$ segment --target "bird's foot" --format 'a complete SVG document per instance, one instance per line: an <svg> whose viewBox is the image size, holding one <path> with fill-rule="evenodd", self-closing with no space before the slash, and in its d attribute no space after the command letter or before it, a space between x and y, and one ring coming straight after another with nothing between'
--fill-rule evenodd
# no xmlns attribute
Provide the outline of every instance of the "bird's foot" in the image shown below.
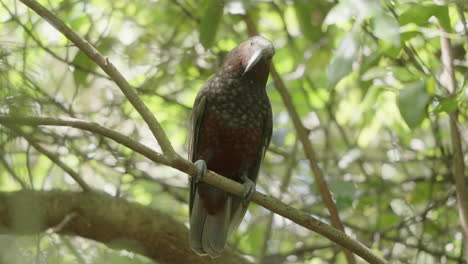
<svg viewBox="0 0 468 264"><path fill-rule="evenodd" d="M256 185L247 175L243 175L242 180L243 178L244 182L243 184L245 188L244 192L242 196L242 204L245 208L247 206L256 190Z"/></svg>
<svg viewBox="0 0 468 264"><path fill-rule="evenodd" d="M203 160L197 160L194 164L197 168L197 173L195 177L194 178L196 184L203 181L203 179L207 172L207 166L205 161Z"/></svg>

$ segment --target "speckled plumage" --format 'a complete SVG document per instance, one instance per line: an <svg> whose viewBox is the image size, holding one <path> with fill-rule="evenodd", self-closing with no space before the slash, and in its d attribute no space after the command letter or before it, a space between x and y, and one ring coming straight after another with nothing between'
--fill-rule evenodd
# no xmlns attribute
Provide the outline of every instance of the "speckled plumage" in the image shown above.
<svg viewBox="0 0 468 264"><path fill-rule="evenodd" d="M195 101L192 116L191 137L189 151L189 158L193 161L202 160L206 162L207 168L219 174L242 183L243 175L255 182L257 178L261 162L271 137L272 129L272 115L270 103L266 93L265 87L274 50L270 42L258 35L243 42L229 53L223 65L216 75L207 82L200 90ZM190 245L199 254L207 254L215 258L221 253L228 235L237 228L247 209L247 204L242 204L242 198L231 195L221 190L202 182L191 181L190 206Z"/></svg>

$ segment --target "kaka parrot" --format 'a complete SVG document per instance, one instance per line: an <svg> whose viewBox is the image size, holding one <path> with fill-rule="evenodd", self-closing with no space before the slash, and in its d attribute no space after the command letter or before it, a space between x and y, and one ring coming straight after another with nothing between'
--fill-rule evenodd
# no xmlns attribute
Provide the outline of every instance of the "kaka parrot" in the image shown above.
<svg viewBox="0 0 468 264"><path fill-rule="evenodd" d="M228 54L223 64L217 73L201 87L195 100L192 115L189 146L189 159L196 164L198 174L190 180L190 202L189 206L190 224L189 242L192 249L200 255L219 256L224 248L227 238L239 225L246 212L251 195L255 192L255 184L264 155L270 141L272 132L272 111L265 87L269 75L271 62L275 50L271 42L260 36L254 36L241 43ZM202 178L206 174L207 168L223 176L243 184L246 190L242 198L232 195L220 189L202 182Z"/></svg>

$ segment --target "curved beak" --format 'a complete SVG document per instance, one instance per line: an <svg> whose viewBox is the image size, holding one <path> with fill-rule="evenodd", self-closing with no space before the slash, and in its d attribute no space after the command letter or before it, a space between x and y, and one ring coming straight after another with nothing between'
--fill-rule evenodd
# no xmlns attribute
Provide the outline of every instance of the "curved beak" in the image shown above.
<svg viewBox="0 0 468 264"><path fill-rule="evenodd" d="M264 48L260 48L255 51L249 59L246 66L244 71L243 74L244 74L249 71L252 67L256 65L261 58L262 60Z"/></svg>

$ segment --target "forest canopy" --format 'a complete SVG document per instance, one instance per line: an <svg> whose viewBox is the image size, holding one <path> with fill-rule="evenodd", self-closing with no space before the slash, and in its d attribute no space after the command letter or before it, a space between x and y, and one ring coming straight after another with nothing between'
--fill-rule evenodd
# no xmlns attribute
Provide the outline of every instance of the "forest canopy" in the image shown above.
<svg viewBox="0 0 468 264"><path fill-rule="evenodd" d="M173 0L63 1L0 0L0 263L308 263L468 263L468 195L466 182L468 157L468 22L468 5L465 1L371 0L312 1L300 0ZM216 259L197 256L188 246L189 189L187 182L196 169L187 159L191 110L199 88L217 72L228 52L241 42L257 33L269 39L276 49L266 89L273 109L273 135L260 170L253 201L239 228L230 239L223 255ZM206 182L238 195L242 193L242 186L210 172Z"/></svg>

